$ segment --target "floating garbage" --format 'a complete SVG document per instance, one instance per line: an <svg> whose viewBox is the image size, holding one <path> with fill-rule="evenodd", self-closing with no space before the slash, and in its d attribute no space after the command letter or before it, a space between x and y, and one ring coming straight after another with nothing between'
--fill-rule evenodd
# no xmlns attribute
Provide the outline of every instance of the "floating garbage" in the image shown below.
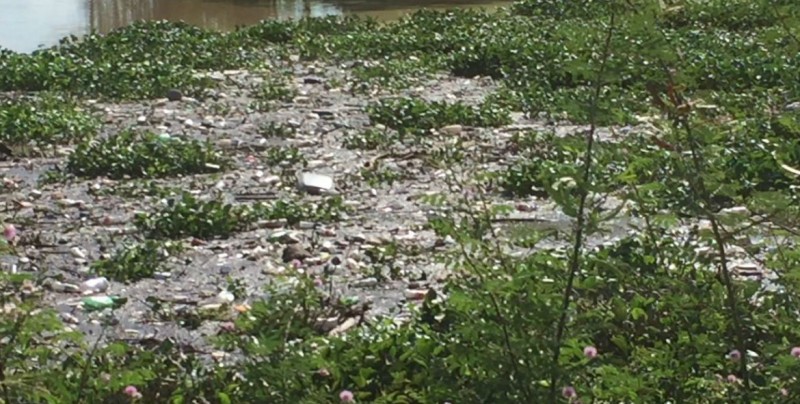
<svg viewBox="0 0 800 404"><path fill-rule="evenodd" d="M340 298L340 304L344 305L345 306L351 306L359 303L360 299L358 296L344 296Z"/></svg>
<svg viewBox="0 0 800 404"><path fill-rule="evenodd" d="M89 311L96 311L103 310L108 308L112 308L112 309L120 307L126 303L128 299L124 297L114 296L96 296L92 297L83 298L82 302L84 310Z"/></svg>
<svg viewBox="0 0 800 404"><path fill-rule="evenodd" d="M82 292L87 293L99 293L104 292L108 289L110 285L108 279L104 277L99 277L86 280L80 286Z"/></svg>
<svg viewBox="0 0 800 404"><path fill-rule="evenodd" d="M299 189L312 194L317 194L331 191L334 187L334 182L332 177L325 175L311 173L299 172L297 175L297 184Z"/></svg>
<svg viewBox="0 0 800 404"><path fill-rule="evenodd" d="M230 292L225 290L226 291L221 291L216 297L218 302L221 303L229 303L234 302L235 298L234 294Z"/></svg>

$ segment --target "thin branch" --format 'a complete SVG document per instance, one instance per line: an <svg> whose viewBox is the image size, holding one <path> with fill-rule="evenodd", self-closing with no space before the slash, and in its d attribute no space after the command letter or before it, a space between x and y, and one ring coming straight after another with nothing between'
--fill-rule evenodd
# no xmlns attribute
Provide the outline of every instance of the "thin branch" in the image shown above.
<svg viewBox="0 0 800 404"><path fill-rule="evenodd" d="M525 402L532 400L532 395L530 391L528 381L520 377L521 375L518 366L520 362L511 344L511 333L507 322L501 311L499 300L493 291L487 289L487 294L495 314L503 336L503 344L507 355L513 381L520 383L522 391L525 395ZM486 276L466 249L465 243L461 242L459 244L461 254L468 265L478 277L482 284L487 284ZM484 217L483 221L487 223L489 228L492 233L495 244L493 245L495 256L502 261L503 266L508 268L509 264L502 250L497 233L491 225L491 218ZM477 216L473 210L469 209L464 211L474 223L478 223L482 220ZM483 212L489 212L485 198L478 198L482 204ZM527 368L527 361L523 361ZM458 184L463 188L463 184ZM468 202L464 196L465 202Z"/></svg>
<svg viewBox="0 0 800 404"><path fill-rule="evenodd" d="M561 352L561 346L565 331L569 307L574 288L575 278L580 268L580 259L583 249L583 243L587 200L589 192L586 186L591 183L593 148L595 140L597 113L598 108L597 104L601 94L603 83L603 79L611 49L611 40L613 36L616 20L616 13L611 13L608 28L605 39L603 53L600 60L600 65L590 106L590 128L586 136L586 152L583 164L583 182L584 186L579 189L580 197L576 221L574 244L570 260L568 277L562 300L561 313L556 329L553 343L552 366L550 385L550 402L556 403L558 399L558 387L561 374L559 363Z"/></svg>
<svg viewBox="0 0 800 404"><path fill-rule="evenodd" d="M89 369L99 346L100 342L104 337L107 329L109 326L106 322L101 329L101 331L90 352L83 367L78 387L78 395L75 402L82 402L83 397L86 385L88 381Z"/></svg>

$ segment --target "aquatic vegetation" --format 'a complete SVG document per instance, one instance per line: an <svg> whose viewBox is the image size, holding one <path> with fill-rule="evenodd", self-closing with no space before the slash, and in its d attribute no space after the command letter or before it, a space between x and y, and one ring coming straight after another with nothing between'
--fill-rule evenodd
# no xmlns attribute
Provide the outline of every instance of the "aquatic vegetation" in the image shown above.
<svg viewBox="0 0 800 404"><path fill-rule="evenodd" d="M284 79L280 77L270 77L266 78L258 87L253 90L251 95L255 100L252 104L253 109L264 112L270 110L275 103L280 102L286 102L291 101L296 94L296 90Z"/></svg>
<svg viewBox="0 0 800 404"><path fill-rule="evenodd" d="M284 253L298 246L289 231L261 233L272 221L308 230L320 256L283 260L287 268L265 268L263 293L247 296L247 304L230 305L244 294L241 280L231 280L217 301L177 315L186 327L199 327L206 318L223 319L207 353L189 349L172 340L136 344L121 340L90 346L63 324L69 317L44 308L34 271L1 271L0 341L0 400L8 402L310 402L529 403L582 402L796 402L800 394L800 324L798 294L800 290L800 187L800 2L785 0L630 0L594 1L523 0L504 11L421 11L390 24L355 18L265 22L225 34L169 22L138 23L108 35L66 40L60 46L26 55L0 51L0 90L49 91L71 96L122 99L159 98L171 87L193 95L215 84L194 74L200 71L317 61L351 66L364 88L400 91L415 76L437 70L463 78L491 77L481 98L460 92L447 102L412 96L361 98L353 125L337 126L347 158L414 146L406 162L417 172L435 168L447 187L398 192L423 219L418 227L395 226L388 242L347 235L347 226L324 228L350 214L394 219L412 211L370 203L350 211L346 195L287 197L247 204L220 195L147 189L130 195L155 194L160 204L134 216L132 233L146 240L93 265L96 271L129 283L153 275L172 240L190 238L192 245L213 244L213 256L245 260L243 250L256 246L265 255L280 255L265 238L285 240ZM1 104L4 141L79 142L64 171L79 177L162 178L222 170L229 163L208 144L129 131L94 140L91 122L71 104L50 102L42 113L34 104ZM447 279L423 270L400 294L411 315L399 318L366 315L377 278L397 280L412 256L448 265ZM282 144L261 149L270 169L310 165L299 146L304 123L287 127L271 123L251 128L259 140ZM368 167L350 174L375 188L394 188L407 174L376 157ZM263 102L263 111L296 95L286 83L270 81L249 95ZM15 220L9 254L35 250L24 221ZM89 216L91 205L67 206L57 214ZM367 268L373 279L358 285L346 275ZM144 302L155 313L174 303L150 299ZM345 259L327 252L350 238ZM403 246L411 233L425 233L424 244ZM234 238L242 232L259 233L249 241ZM39 215L26 199L14 203ZM494 141L503 138L508 148L497 151ZM536 211L547 203L559 208L548 212Z"/></svg>
<svg viewBox="0 0 800 404"><path fill-rule="evenodd" d="M34 145L44 149L58 145L66 145L93 137L99 128L99 122L80 106L75 100L53 94L42 94L36 98L18 97L7 99L0 99L0 141L12 145Z"/></svg>
<svg viewBox="0 0 800 404"><path fill-rule="evenodd" d="M368 107L367 112L374 123L381 124L396 130L402 135L407 133L419 135L423 135L432 129L438 129L450 125L457 124L469 126L494 127L510 123L510 118L507 111L484 103L477 107L473 107L459 102L451 103L434 101L430 102L418 99L404 98L382 100Z"/></svg>
<svg viewBox="0 0 800 404"><path fill-rule="evenodd" d="M89 178L104 176L114 179L131 178L159 178L173 176L221 172L231 166L231 160L220 153L209 143L203 143L193 139L188 140L130 129L103 139L88 141L78 145L74 153L70 155L65 168L66 173L79 177Z"/></svg>
<svg viewBox="0 0 800 404"><path fill-rule="evenodd" d="M332 197L316 203L279 200L272 203L259 203L248 205L234 205L217 198L210 199L197 197L186 191L165 199L164 206L155 212L139 214L135 217L134 223L147 237L155 239L176 239L184 237L193 237L201 239L209 239L217 237L226 238L234 233L249 230L259 220L285 220L290 224L296 224L303 220L327 222L337 220L348 208L343 205L340 197Z"/></svg>
<svg viewBox="0 0 800 404"><path fill-rule="evenodd" d="M157 240L147 240L142 243L125 245L114 253L111 257L93 262L90 269L95 273L120 282L131 282L146 278L153 277L157 272L165 273L170 272L165 264L165 259L182 251L184 247L180 244L168 241L164 242Z"/></svg>

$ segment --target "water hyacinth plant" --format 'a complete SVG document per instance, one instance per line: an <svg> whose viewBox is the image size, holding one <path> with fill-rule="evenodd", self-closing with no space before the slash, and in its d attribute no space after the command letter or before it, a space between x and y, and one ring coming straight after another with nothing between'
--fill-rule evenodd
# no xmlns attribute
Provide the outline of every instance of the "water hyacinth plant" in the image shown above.
<svg viewBox="0 0 800 404"><path fill-rule="evenodd" d="M66 167L67 172L79 177L88 177L105 176L113 179L130 178L159 178L171 176L212 173L227 169L231 164L231 160L214 149L210 143L203 143L196 140L184 140L166 135L158 135L148 132L141 133L134 130L126 130L106 139L89 141L78 145L74 153L70 155Z"/></svg>

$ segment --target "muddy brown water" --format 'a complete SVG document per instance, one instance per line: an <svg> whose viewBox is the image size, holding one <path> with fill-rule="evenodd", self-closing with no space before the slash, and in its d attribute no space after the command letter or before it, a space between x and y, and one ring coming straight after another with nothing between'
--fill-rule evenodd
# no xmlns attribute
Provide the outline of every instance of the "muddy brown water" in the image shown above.
<svg viewBox="0 0 800 404"><path fill-rule="evenodd" d="M372 17L381 20L394 20L421 8L438 9L477 7L492 9L511 3L509 1L487 0L261 0L22 0L0 0L0 48L6 48L18 52L30 52L38 48L54 45L62 38L69 35L82 35L94 30L104 33L139 20L165 20L180 21L219 30L230 30L238 26L253 24L265 19L294 19L306 16L357 15Z"/></svg>

